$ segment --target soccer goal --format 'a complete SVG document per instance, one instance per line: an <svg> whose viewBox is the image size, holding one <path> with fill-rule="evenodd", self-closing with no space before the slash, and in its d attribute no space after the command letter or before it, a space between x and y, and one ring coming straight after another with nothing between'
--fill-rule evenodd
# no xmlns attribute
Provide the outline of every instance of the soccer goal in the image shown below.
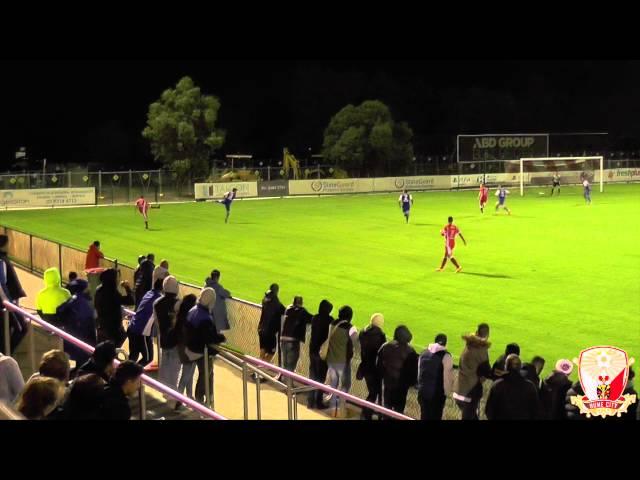
<svg viewBox="0 0 640 480"><path fill-rule="evenodd" d="M559 176L561 185L579 185L586 179L591 183L600 182L600 192L603 192L604 178L604 156L578 156L576 157L554 157L520 158L519 162L520 174L520 195L524 197L525 186L551 187L555 175Z"/></svg>

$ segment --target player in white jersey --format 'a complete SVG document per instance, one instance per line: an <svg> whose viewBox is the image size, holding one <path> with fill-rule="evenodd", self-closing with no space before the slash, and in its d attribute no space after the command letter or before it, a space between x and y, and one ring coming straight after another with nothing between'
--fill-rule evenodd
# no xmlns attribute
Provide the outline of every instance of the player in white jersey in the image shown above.
<svg viewBox="0 0 640 480"><path fill-rule="evenodd" d="M400 206L401 207L407 224L409 220L410 209L413 204L413 200L412 195L409 194L405 188L400 196L398 201Z"/></svg>
<svg viewBox="0 0 640 480"><path fill-rule="evenodd" d="M225 205L226 211L225 223L228 223L228 221L230 214L230 208L233 201L236 197L237 188L233 188L231 192L226 192L222 200L218 200L215 202Z"/></svg>

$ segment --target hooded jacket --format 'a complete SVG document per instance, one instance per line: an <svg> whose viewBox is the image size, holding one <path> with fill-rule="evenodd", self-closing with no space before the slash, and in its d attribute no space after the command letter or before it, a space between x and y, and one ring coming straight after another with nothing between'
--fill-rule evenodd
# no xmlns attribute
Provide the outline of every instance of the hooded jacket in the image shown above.
<svg viewBox="0 0 640 480"><path fill-rule="evenodd" d="M125 287L126 295L121 295L117 288L117 273L115 269L108 269L101 273L100 278L101 284L97 287L94 301L97 315L97 326L98 330L103 332L103 338L112 340L116 345L116 347L120 347L126 337L122 323L123 312L122 305L132 305L134 301L130 287Z"/></svg>
<svg viewBox="0 0 640 480"><path fill-rule="evenodd" d="M213 319L210 312L215 302L215 294L212 289L206 288L201 291L197 305L190 310L187 319L185 331L185 343L188 351L201 356L204 354L204 349L205 345L211 345L221 343L227 340L225 336L217 332ZM217 353L212 348L209 353L213 356Z"/></svg>
<svg viewBox="0 0 640 480"><path fill-rule="evenodd" d="M490 390L485 409L488 420L533 420L538 418L539 410L539 403L537 390L534 384L530 381L524 378L519 371L513 371L494 382Z"/></svg>
<svg viewBox="0 0 640 480"><path fill-rule="evenodd" d="M398 326L394 333L394 339L382 346L378 354L377 363L377 367L386 389L406 389L417 384L418 355L415 350L409 345L413 337L407 327L403 326Z"/></svg>
<svg viewBox="0 0 640 480"><path fill-rule="evenodd" d="M138 274L136 278L135 287L135 298L136 304L139 304L145 294L153 288L153 274L155 267L152 261L145 259L139 266Z"/></svg>
<svg viewBox="0 0 640 480"><path fill-rule="evenodd" d="M86 291L88 284L85 280L77 279L69 284L69 290L72 290L73 296L57 308L57 314L58 318L64 326L67 332L92 346L96 346L96 313L91 303L91 299L89 295ZM82 352L81 358L87 354L72 347L73 353Z"/></svg>
<svg viewBox="0 0 640 480"><path fill-rule="evenodd" d="M433 343L420 355L418 365L418 375L419 391L422 399L429 400L435 398L442 398L451 395L453 388L453 363L451 354L446 350L446 346L441 345L437 343Z"/></svg>
<svg viewBox="0 0 640 480"><path fill-rule="evenodd" d="M57 268L49 268L44 273L44 278L45 288L38 293L36 300L36 309L46 315L56 316L57 308L71 297L71 293L66 289L62 288L60 272Z"/></svg>
<svg viewBox="0 0 640 480"><path fill-rule="evenodd" d="M180 339L180 330L177 326L177 318L178 296L174 293L165 292L161 297L156 300L153 306L154 316L158 323L160 347L163 349L170 349L176 347Z"/></svg>
<svg viewBox="0 0 640 480"><path fill-rule="evenodd" d="M555 420L561 420L565 419L565 397L567 392L571 386L571 382L566 374L562 372L554 371L543 381L541 396L542 408L546 419Z"/></svg>
<svg viewBox="0 0 640 480"><path fill-rule="evenodd" d="M345 364L350 364L354 353L354 341L357 341L357 329L351 323L351 319L342 319L339 314L339 318L334 321L331 325L336 327L329 341L326 360L327 364L332 364L336 365Z"/></svg>
<svg viewBox="0 0 640 480"><path fill-rule="evenodd" d="M311 330L309 346L309 351L310 355L319 355L319 352L322 345L327 339L330 325L334 320L330 314L333 309L333 305L327 300L322 300L319 306L318 314L313 316L311 322Z"/></svg>
<svg viewBox="0 0 640 480"><path fill-rule="evenodd" d="M281 338L285 340L305 342L307 325L311 323L312 316L304 307L291 305L286 311L281 334Z"/></svg>
<svg viewBox="0 0 640 480"><path fill-rule="evenodd" d="M358 375L363 377L370 375L374 375L378 373L376 365L378 353L380 349L386 342L386 336L382 330L377 326L371 324L359 334L359 339L361 355L361 363L358 370Z"/></svg>
<svg viewBox="0 0 640 480"><path fill-rule="evenodd" d="M465 347L460 357L458 379L455 389L454 398L462 400L460 397L469 398L482 398L482 381L486 378L491 378L491 368L489 361L488 350L491 344L487 339L480 337L475 334L461 336L466 343Z"/></svg>
<svg viewBox="0 0 640 480"><path fill-rule="evenodd" d="M260 319L258 326L259 333L266 336L274 336L279 333L281 324L281 318L285 312L285 308L276 295L268 291L262 301L262 307Z"/></svg>
<svg viewBox="0 0 640 480"><path fill-rule="evenodd" d="M205 282L205 286L213 289L216 294L216 301L213 308L213 316L216 327L219 331L229 330L231 328L228 319L226 304L226 299L231 298L231 293L227 290L219 283L215 281L211 278L207 278Z"/></svg>

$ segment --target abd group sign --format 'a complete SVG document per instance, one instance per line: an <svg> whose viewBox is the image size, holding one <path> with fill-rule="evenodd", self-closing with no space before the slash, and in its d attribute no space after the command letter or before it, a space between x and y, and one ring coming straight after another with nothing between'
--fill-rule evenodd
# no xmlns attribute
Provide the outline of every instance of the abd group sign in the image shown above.
<svg viewBox="0 0 640 480"><path fill-rule="evenodd" d="M526 157L548 157L549 143L549 134L501 134L499 135L459 135L457 143L458 157L458 162L477 162L511 160L516 160Z"/></svg>

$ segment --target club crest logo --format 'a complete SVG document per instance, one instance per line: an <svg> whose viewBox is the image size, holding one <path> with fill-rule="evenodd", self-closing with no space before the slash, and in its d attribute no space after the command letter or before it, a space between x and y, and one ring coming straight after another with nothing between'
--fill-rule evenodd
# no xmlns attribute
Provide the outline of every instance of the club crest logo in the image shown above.
<svg viewBox="0 0 640 480"><path fill-rule="evenodd" d="M574 363L578 364L579 378L584 394L571 397L571 403L579 408L581 413L589 417L593 416L597 417L618 416L626 412L629 406L636 402L636 395L623 394L628 382L629 368L634 362L633 358L629 359L625 351L611 346L596 346L581 351L579 359L574 359Z"/></svg>
<svg viewBox="0 0 640 480"><path fill-rule="evenodd" d="M395 186L397 189L401 189L403 188L405 184L405 180L402 178L397 178L395 181Z"/></svg>
<svg viewBox="0 0 640 480"><path fill-rule="evenodd" d="M319 192L322 190L323 186L322 182L320 181L313 181L311 185L312 190L315 192Z"/></svg>

